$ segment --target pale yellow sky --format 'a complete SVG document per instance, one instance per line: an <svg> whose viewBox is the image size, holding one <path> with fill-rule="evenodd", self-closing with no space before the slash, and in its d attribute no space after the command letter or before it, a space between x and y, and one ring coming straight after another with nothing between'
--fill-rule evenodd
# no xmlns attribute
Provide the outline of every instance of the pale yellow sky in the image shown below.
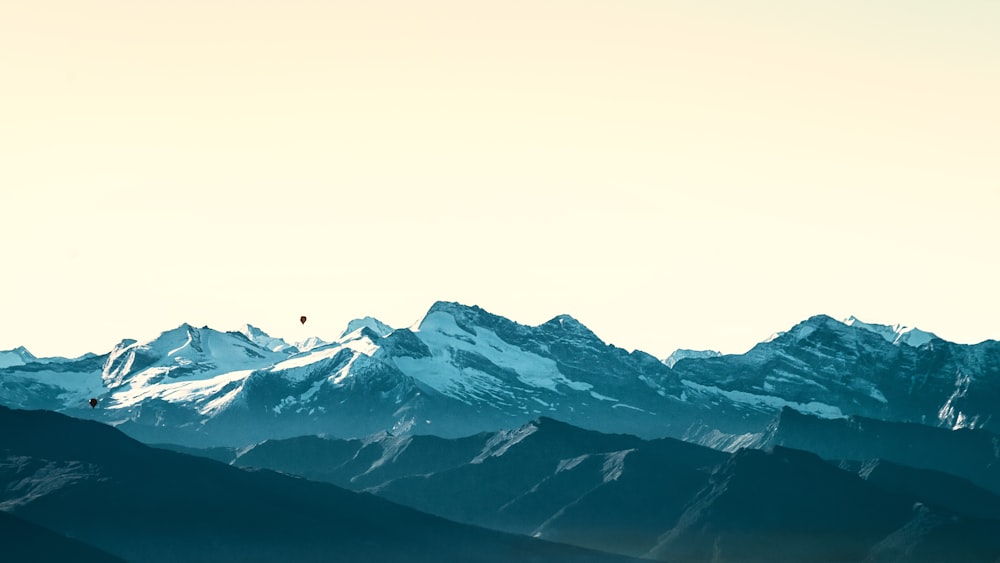
<svg viewBox="0 0 1000 563"><path fill-rule="evenodd" d="M410 325L437 299L463 301L531 325L568 312L615 345L665 356L678 346L738 352L816 312L918 326L959 342L998 338L1000 166L1000 3L973 0L954 7L937 2L671 1L356 2L187 0L159 2L41 0L0 4L0 237L5 265L0 300L0 350L23 344L38 355L105 352L122 337L146 338L184 322L230 330L247 321L291 340L315 333L331 339L353 316L374 315L395 326Z"/></svg>

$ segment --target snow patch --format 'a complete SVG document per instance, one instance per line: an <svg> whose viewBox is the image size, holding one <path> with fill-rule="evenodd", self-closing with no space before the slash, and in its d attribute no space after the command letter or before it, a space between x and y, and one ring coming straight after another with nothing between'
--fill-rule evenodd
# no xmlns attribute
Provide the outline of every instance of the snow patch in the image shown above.
<svg viewBox="0 0 1000 563"><path fill-rule="evenodd" d="M502 392L506 392L504 383L500 379L474 368L459 368L449 361L451 356L445 351L444 355L433 358L421 358L401 357L393 358L394 363L403 373L444 394L470 405L469 396L483 398Z"/></svg>
<svg viewBox="0 0 1000 563"><path fill-rule="evenodd" d="M888 404L888 401L880 389L873 385L870 391L870 397L884 404Z"/></svg>
<svg viewBox="0 0 1000 563"><path fill-rule="evenodd" d="M139 376L130 380L126 388L113 393L107 409L120 409L130 407L147 400L158 399L174 403L203 403L198 410L204 414L208 414L219 410L230 403L238 393L246 379L252 374L253 370L232 371L209 378L172 381L148 384L148 382L161 376L166 368L145 369ZM222 392L227 385L233 385L233 389L226 391L223 395L207 400Z"/></svg>
<svg viewBox="0 0 1000 563"><path fill-rule="evenodd" d="M300 341L295 342L294 346L301 352L305 352L330 344L330 342L325 341L317 337L313 336Z"/></svg>
<svg viewBox="0 0 1000 563"><path fill-rule="evenodd" d="M480 355L497 366L513 371L519 381L529 386L559 392L559 385L578 391L589 391L593 386L584 382L572 381L559 371L555 361L521 349L506 342L492 331L483 327L475 327L475 336L470 334L458 326L451 314L443 311L434 311L425 316L414 333L432 352L432 358L394 358L395 363L404 373L445 393L455 388L456 381L463 377L463 374L472 370L456 368L451 360L453 349Z"/></svg>
<svg viewBox="0 0 1000 563"><path fill-rule="evenodd" d="M764 433L729 434L723 433L716 429L713 430L697 440L696 443L708 447L730 453L734 453L740 449L756 447Z"/></svg>
<svg viewBox="0 0 1000 563"><path fill-rule="evenodd" d="M269 371L284 371L303 367L333 358L346 348L370 357L380 348L368 338L359 336L359 337L298 354L273 366Z"/></svg>
<svg viewBox="0 0 1000 563"><path fill-rule="evenodd" d="M959 371L956 375L955 388L953 392L945 403L938 412L938 418L941 424L954 430L970 426L968 417L955 407L955 403L966 396L972 381L970 376Z"/></svg>
<svg viewBox="0 0 1000 563"><path fill-rule="evenodd" d="M837 418L846 418L838 407L815 401L804 403L792 402L776 396L752 394L747 392L726 390L713 386L702 385L688 380L682 380L682 384L692 390L705 393L720 395L734 402L768 410L780 410L786 406L807 414L812 414L822 418L832 419Z"/></svg>
<svg viewBox="0 0 1000 563"><path fill-rule="evenodd" d="M269 371L285 371L303 367L325 360L332 358L341 351L341 347L331 347L296 355L289 359L278 363L273 366Z"/></svg>
<svg viewBox="0 0 1000 563"><path fill-rule="evenodd" d="M624 463L626 456L635 449L629 449L605 455L605 460L602 466L603 482L606 483L618 480L624 471Z"/></svg>
<svg viewBox="0 0 1000 563"><path fill-rule="evenodd" d="M558 464L555 473L559 473L564 471L568 471L573 469L582 463L590 457L590 454L586 454L579 457L561 460Z"/></svg>
<svg viewBox="0 0 1000 563"><path fill-rule="evenodd" d="M653 414L640 408L630 405L622 403L619 403L612 406L612 408L625 408L649 414Z"/></svg>
<svg viewBox="0 0 1000 563"><path fill-rule="evenodd" d="M529 424L517 429L497 432L487 443L482 451L470 462L476 464L481 463L490 457L498 457L503 455L512 447L537 431L538 427L534 424Z"/></svg>

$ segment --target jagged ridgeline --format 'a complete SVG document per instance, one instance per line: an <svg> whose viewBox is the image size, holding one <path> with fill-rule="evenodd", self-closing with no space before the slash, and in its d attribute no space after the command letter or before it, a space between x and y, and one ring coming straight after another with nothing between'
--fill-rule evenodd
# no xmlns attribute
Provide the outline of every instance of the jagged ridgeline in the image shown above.
<svg viewBox="0 0 1000 563"><path fill-rule="evenodd" d="M954 428L994 428L1000 403L1000 346L993 340L974 345L953 344L924 331L815 316L737 356L682 349L663 359L609 345L572 317L564 314L538 326L527 326L472 306L439 301L411 327L394 328L370 317L353 321L336 341L285 342L249 325L233 333L183 324L148 342L124 340L110 352L74 358L36 358L23 348L0 353L0 403L11 407L47 409L108 422L140 440L202 446L242 446L273 438L320 434L351 438L383 431L453 437L519 426L542 415L595 430L631 433L645 438L672 436L725 447L756 438L784 407L830 420L853 416Z"/></svg>

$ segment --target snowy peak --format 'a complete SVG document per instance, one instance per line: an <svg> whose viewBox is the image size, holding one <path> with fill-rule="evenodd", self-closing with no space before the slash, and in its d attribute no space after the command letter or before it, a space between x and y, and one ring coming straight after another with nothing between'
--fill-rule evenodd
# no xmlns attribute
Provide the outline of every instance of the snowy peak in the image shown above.
<svg viewBox="0 0 1000 563"><path fill-rule="evenodd" d="M673 367L679 360L690 358L709 358L718 357L722 355L720 352L712 350L677 349L662 361L668 367Z"/></svg>
<svg viewBox="0 0 1000 563"><path fill-rule="evenodd" d="M259 328L249 324L246 324L236 332L242 334L251 342L265 349L275 352L283 352L281 351L293 352L293 346L280 338L272 337Z"/></svg>
<svg viewBox="0 0 1000 563"><path fill-rule="evenodd" d="M301 352L306 352L326 345L330 343L323 340L318 337L313 336L294 343L294 348Z"/></svg>
<svg viewBox="0 0 1000 563"><path fill-rule="evenodd" d="M23 365L39 360L25 348L20 346L11 350L0 351L0 368Z"/></svg>
<svg viewBox="0 0 1000 563"><path fill-rule="evenodd" d="M843 324L826 315L820 314L811 317L797 324L787 331L782 331L774 333L762 342L762 344L783 340L788 340L799 341L808 337L814 332L819 329L825 328L837 330L837 327L843 328Z"/></svg>
<svg viewBox="0 0 1000 563"><path fill-rule="evenodd" d="M764 342L770 342L786 337L799 341L808 337L818 330L827 331L843 335L856 334L851 331L862 331L880 336L886 341L894 345L903 344L914 347L919 347L938 337L928 332L898 324L893 326L867 323L861 321L852 315L843 321L839 321L827 315L820 314L812 317L796 325L786 332L776 333Z"/></svg>
<svg viewBox="0 0 1000 563"><path fill-rule="evenodd" d="M845 325L869 331L881 336L887 341L895 345L904 344L915 347L922 346L937 337L933 334L919 329L898 324L890 326L891 325L872 324L863 322L852 315L843 321Z"/></svg>
<svg viewBox="0 0 1000 563"><path fill-rule="evenodd" d="M483 310L476 306L469 306L461 303L448 301L439 300L434 302L428 310L427 314L438 312L444 312L452 314L464 315L477 312Z"/></svg>
<svg viewBox="0 0 1000 563"><path fill-rule="evenodd" d="M477 306L468 306L454 302L438 301L433 304L425 315L416 325L417 331L434 330L444 325L453 324L463 331L475 335L475 326L488 326L495 323L496 319L494 316Z"/></svg>
<svg viewBox="0 0 1000 563"><path fill-rule="evenodd" d="M247 342L236 334L220 332L208 327L196 328L189 324L185 323L175 329L162 333L159 337L144 345L156 354L178 360L184 359L209 358L221 360L251 357L264 358L263 352L271 351L253 340ZM275 340L258 329L260 339ZM230 358L234 353L236 358Z"/></svg>
<svg viewBox="0 0 1000 563"><path fill-rule="evenodd" d="M394 329L390 326L371 316L355 319L349 322L346 328L339 337L343 339L353 332L366 328L370 330L379 337L384 337L391 333Z"/></svg>
<svg viewBox="0 0 1000 563"><path fill-rule="evenodd" d="M425 316L416 325L416 331L438 331L445 327L456 328L474 337L477 333L477 328L484 328L493 332L530 332L531 328L487 311L476 305L469 306L453 302L438 301L432 305ZM586 340L600 340L591 330L570 315L562 314L534 328L542 329L546 332L560 336L570 336Z"/></svg>
<svg viewBox="0 0 1000 563"><path fill-rule="evenodd" d="M233 371L257 369L271 364L286 357L294 349L290 347L276 352L254 342L241 332L220 332L208 327L196 328L185 322L176 328L164 332L150 342L138 343L133 340L125 340L118 344L108 358L103 371L104 380L109 387L116 387L144 373L141 384L155 383L165 377L174 378L185 376L207 377ZM271 339L261 331L254 337ZM133 380L134 386L140 383Z"/></svg>

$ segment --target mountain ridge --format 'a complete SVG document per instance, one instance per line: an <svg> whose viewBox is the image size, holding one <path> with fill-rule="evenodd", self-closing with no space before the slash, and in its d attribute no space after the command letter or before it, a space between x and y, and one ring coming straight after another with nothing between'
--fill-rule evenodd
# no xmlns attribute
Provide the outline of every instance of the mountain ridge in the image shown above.
<svg viewBox="0 0 1000 563"><path fill-rule="evenodd" d="M849 324L825 315L813 316L742 354L687 353L685 358L659 359L640 350L629 351L606 343L571 315L560 315L531 327L474 306L439 300L411 327L393 328L369 316L354 320L338 341L293 345L249 325L228 333L184 323L146 342L124 339L107 354L76 360L35 361L0 368L0 404L17 407L45 408L103 420L146 440L205 445L248 444L262 439L321 433L360 437L382 430L452 436L516 427L538 416L551 416L583 427L655 437L759 432L784 406L832 418L854 415L956 428L990 426L1000 422L1000 346L994 340L970 346L922 336L912 342L899 338L916 330L864 323L852 317ZM94 410L87 403L91 397L99 400Z"/></svg>
<svg viewBox="0 0 1000 563"><path fill-rule="evenodd" d="M306 437L265 442L247 450L231 451L228 461L235 466L269 468L372 493L456 521L631 556L651 555L666 561L862 561L875 552L884 554L888 545L907 550L912 556L993 563L989 554L1000 555L994 534L1000 531L1000 497L952 474L915 468L879 460L845 461L823 459L814 453L776 445L727 453L668 438L645 440L630 435L595 432L542 417L519 428L454 439L425 436L395 436L384 433L358 440Z"/></svg>
<svg viewBox="0 0 1000 563"><path fill-rule="evenodd" d="M0 508L24 520L77 539L129 561L152 563L163 561L397 561L627 561L622 557L479 529L434 517L375 497L266 470L243 470L207 459L149 447L104 424L76 419L48 411L23 411L0 407Z"/></svg>

